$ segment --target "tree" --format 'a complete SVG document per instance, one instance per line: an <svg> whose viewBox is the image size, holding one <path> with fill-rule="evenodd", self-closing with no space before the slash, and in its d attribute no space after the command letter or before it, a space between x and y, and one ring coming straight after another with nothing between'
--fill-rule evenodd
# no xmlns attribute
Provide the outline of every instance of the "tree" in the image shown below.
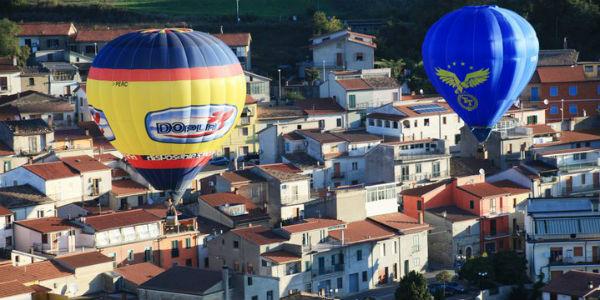
<svg viewBox="0 0 600 300"><path fill-rule="evenodd" d="M526 299L528 298L528 294L526 289L525 289L524 285L521 284L516 287L512 289L510 294L508 300L519 300Z"/></svg>
<svg viewBox="0 0 600 300"><path fill-rule="evenodd" d="M427 288L427 284L426 280L423 275L414 271L410 271L406 276L404 276L401 280L398 287L395 292L395 300L430 300L431 296Z"/></svg>
<svg viewBox="0 0 600 300"><path fill-rule="evenodd" d="M481 284L485 281L495 279L493 262L491 257L484 256L480 256L467 260L462 267L459 272L459 277L468 281L473 284Z"/></svg>
<svg viewBox="0 0 600 300"><path fill-rule="evenodd" d="M0 21L0 56L14 56L20 53L19 45L17 36L20 30L16 23L5 18Z"/></svg>
<svg viewBox="0 0 600 300"><path fill-rule="evenodd" d="M31 50L29 46L25 45L19 48L19 51L17 55L17 60L18 66L22 67L26 65L31 53Z"/></svg>
<svg viewBox="0 0 600 300"><path fill-rule="evenodd" d="M446 270L443 270L436 274L435 278L438 282L442 282L443 284L443 290L442 288L443 293L441 294L445 295L446 282L447 283L451 281L453 277L451 273Z"/></svg>
<svg viewBox="0 0 600 300"><path fill-rule="evenodd" d="M382 59L378 61L374 62L376 66L382 68L390 68L391 70L391 76L398 79L399 80L403 81L403 74L406 64L404 60L400 58L401 59Z"/></svg>
<svg viewBox="0 0 600 300"><path fill-rule="evenodd" d="M286 93L285 97L290 101L294 101L303 100L306 98L300 93L295 91L290 92Z"/></svg>
<svg viewBox="0 0 600 300"><path fill-rule="evenodd" d="M493 255L492 259L493 259L495 278L496 281L503 284L523 284L527 281L526 266L526 262L525 258L513 251L502 251L504 252L499 252Z"/></svg>
<svg viewBox="0 0 600 300"><path fill-rule="evenodd" d="M312 84L313 82L319 78L319 71L318 69L314 67L309 67L311 68L305 68L305 76L306 80Z"/></svg>
<svg viewBox="0 0 600 300"><path fill-rule="evenodd" d="M313 33L317 35L324 34L337 31L343 29L343 25L341 21L334 16L328 19L325 13L321 11L316 11L313 15Z"/></svg>

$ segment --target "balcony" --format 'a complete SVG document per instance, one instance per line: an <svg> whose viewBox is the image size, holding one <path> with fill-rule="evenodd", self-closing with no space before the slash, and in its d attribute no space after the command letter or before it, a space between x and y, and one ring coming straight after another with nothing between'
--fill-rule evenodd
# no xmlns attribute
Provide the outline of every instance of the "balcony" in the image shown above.
<svg viewBox="0 0 600 300"><path fill-rule="evenodd" d="M557 165L560 171L569 172L579 171L588 169L592 169L598 167L600 163L596 162L587 162L579 163L567 164L563 164Z"/></svg>
<svg viewBox="0 0 600 300"><path fill-rule="evenodd" d="M335 172L332 174L332 178L335 179L340 179L345 178L345 173L343 172Z"/></svg>
<svg viewBox="0 0 600 300"><path fill-rule="evenodd" d="M411 181L416 181L414 182L425 180L434 179L445 178L449 176L449 172L447 171L439 171L441 172L429 173L424 173L405 175L401 175L396 178L396 181L400 182Z"/></svg>
<svg viewBox="0 0 600 300"><path fill-rule="evenodd" d="M491 240L508 237L512 235L507 231L497 231L493 233L489 233L485 235L484 236L484 240Z"/></svg>
<svg viewBox="0 0 600 300"><path fill-rule="evenodd" d="M597 192L600 191L600 186L595 186L592 184L588 185L580 186L573 186L569 188L565 187L563 187L561 191L563 196L567 196L575 194L580 194Z"/></svg>
<svg viewBox="0 0 600 300"><path fill-rule="evenodd" d="M313 277L318 276L330 274L338 272L343 272L344 270L344 264L334 264L336 265L327 266L323 268L317 268L313 265L312 273Z"/></svg>
<svg viewBox="0 0 600 300"><path fill-rule="evenodd" d="M177 234L196 231L196 229L193 222L186 222L186 220L182 220L180 225L163 225L163 231L165 235L173 234Z"/></svg>
<svg viewBox="0 0 600 300"><path fill-rule="evenodd" d="M281 204L284 205L290 205L306 203L306 202L310 201L310 199L309 195L305 194L299 194L295 195L285 195L281 197Z"/></svg>
<svg viewBox="0 0 600 300"><path fill-rule="evenodd" d="M542 183L553 183L557 182L558 178L557 176L546 176L542 175L541 180Z"/></svg>
<svg viewBox="0 0 600 300"><path fill-rule="evenodd" d="M396 153L394 157L397 163L401 163L405 161L421 160L434 159L448 155L444 152L446 151L439 149L441 150L433 150L420 154L408 154Z"/></svg>
<svg viewBox="0 0 600 300"><path fill-rule="evenodd" d="M336 248L343 247L343 246L340 241L330 239L311 245L303 245L302 248L302 252L306 254L307 253L315 253L326 252Z"/></svg>
<svg viewBox="0 0 600 300"><path fill-rule="evenodd" d="M244 116L240 117L239 125L241 126L250 125L251 123L251 118L248 116Z"/></svg>

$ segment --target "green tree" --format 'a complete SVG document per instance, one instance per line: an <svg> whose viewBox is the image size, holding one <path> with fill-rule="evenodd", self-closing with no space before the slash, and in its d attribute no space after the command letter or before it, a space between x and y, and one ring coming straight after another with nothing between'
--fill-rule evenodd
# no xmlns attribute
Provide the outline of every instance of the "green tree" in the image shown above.
<svg viewBox="0 0 600 300"><path fill-rule="evenodd" d="M524 257L520 255L513 251L505 251L494 254L492 258L494 267L495 281L504 284L523 284L527 281L526 266L526 261Z"/></svg>
<svg viewBox="0 0 600 300"><path fill-rule="evenodd" d="M521 284L516 287L512 289L510 294L508 300L518 300L527 299L528 297L528 293L524 286L524 285Z"/></svg>
<svg viewBox="0 0 600 300"><path fill-rule="evenodd" d="M22 67L26 65L31 53L31 50L29 46L25 45L19 48L19 51L17 55L17 60L18 66L20 66Z"/></svg>
<svg viewBox="0 0 600 300"><path fill-rule="evenodd" d="M305 77L308 82L312 83L319 78L319 75L320 73L318 69L313 67L309 67L311 68L305 68Z"/></svg>
<svg viewBox="0 0 600 300"><path fill-rule="evenodd" d="M343 29L343 25L341 21L334 16L328 19L325 13L321 11L316 11L313 15L313 33L317 35L324 34L337 31Z"/></svg>
<svg viewBox="0 0 600 300"><path fill-rule="evenodd" d="M5 18L0 21L0 56L13 56L18 55L20 51L18 41L17 35L20 29L16 23Z"/></svg>
<svg viewBox="0 0 600 300"><path fill-rule="evenodd" d="M290 101L295 101L304 100L305 98L303 95L298 92L294 91L286 93L285 97Z"/></svg>
<svg viewBox="0 0 600 300"><path fill-rule="evenodd" d="M427 284L426 280L423 275L414 271L410 271L406 276L404 276L401 280L398 287L395 292L395 300L430 300L431 296L427 288Z"/></svg>
<svg viewBox="0 0 600 300"><path fill-rule="evenodd" d="M401 59L382 59L378 61L375 62L375 65L380 68L390 68L392 77L396 78L399 80L403 81L403 74L406 64L404 60L400 58Z"/></svg>
<svg viewBox="0 0 600 300"><path fill-rule="evenodd" d="M443 270L436 274L435 279L439 282L443 283L442 295L445 295L445 291L446 285L448 282L452 281L453 277L451 273L450 272L446 270Z"/></svg>
<svg viewBox="0 0 600 300"><path fill-rule="evenodd" d="M459 277L468 281L473 284L481 284L483 281L492 280L495 278L494 271L494 266L491 257L485 256L480 256L467 260L462 267L459 272Z"/></svg>

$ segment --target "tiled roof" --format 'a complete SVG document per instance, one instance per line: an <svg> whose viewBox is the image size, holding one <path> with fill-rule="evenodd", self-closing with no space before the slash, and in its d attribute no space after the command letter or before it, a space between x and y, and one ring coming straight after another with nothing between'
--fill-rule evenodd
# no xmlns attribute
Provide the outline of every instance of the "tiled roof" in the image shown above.
<svg viewBox="0 0 600 300"><path fill-rule="evenodd" d="M550 134L556 133L556 132L551 126L544 124L537 124L533 125L530 125L526 126L533 129L532 130L533 135L537 135Z"/></svg>
<svg viewBox="0 0 600 300"><path fill-rule="evenodd" d="M243 196L237 194L231 193L215 193L213 194L199 195L199 200L204 202L217 210L220 206L228 205L232 205L243 204L247 213L238 215L228 215L224 213L227 217L236 222L251 222L263 220L269 220L269 215L264 210L258 207L249 199Z"/></svg>
<svg viewBox="0 0 600 300"><path fill-rule="evenodd" d="M75 40L77 42L107 42L127 33L134 31L136 31L132 29L128 29L110 28L112 29L104 28L99 29L85 28L80 28L77 33Z"/></svg>
<svg viewBox="0 0 600 300"><path fill-rule="evenodd" d="M110 170L110 168L106 166L94 158L90 156L86 155L82 155L80 156L64 157L60 159L66 164L80 173L97 171L101 171Z"/></svg>
<svg viewBox="0 0 600 300"><path fill-rule="evenodd" d="M345 111L334 99L330 98L319 98L317 99L307 99L296 101L295 104L297 106L301 109L308 115L314 115L337 114L344 113Z"/></svg>
<svg viewBox="0 0 600 300"><path fill-rule="evenodd" d="M20 70L15 64L13 60L13 57L9 56L3 56L5 57L0 57L0 72L19 72Z"/></svg>
<svg viewBox="0 0 600 300"><path fill-rule="evenodd" d="M297 153L292 153L284 154L283 157L296 167L297 167L303 170L315 168L319 168L323 167L318 160L315 159L306 153L304 152L295 152Z"/></svg>
<svg viewBox="0 0 600 300"><path fill-rule="evenodd" d="M85 223L92 227L97 231L102 231L110 229L156 222L160 221L161 219L153 214L140 209L133 209L135 210L122 211L106 214L91 216L85 218Z"/></svg>
<svg viewBox="0 0 600 300"><path fill-rule="evenodd" d="M98 154L94 155L94 158L101 162L108 162L117 161L120 159L114 155L110 153L104 153L102 154Z"/></svg>
<svg viewBox="0 0 600 300"><path fill-rule="evenodd" d="M251 180L245 177L241 176L235 172L231 171L228 171L221 174L221 176L226 180L232 183L237 183L250 182Z"/></svg>
<svg viewBox="0 0 600 300"><path fill-rule="evenodd" d="M486 175L490 175L499 172L500 169L498 167L494 166L491 160L482 159L478 159L470 157L454 157L454 156L449 159L451 164L450 168L451 177L458 177L474 175L479 174L479 169L484 169Z"/></svg>
<svg viewBox="0 0 600 300"><path fill-rule="evenodd" d="M68 222L70 221L57 217L47 217L45 218L23 220L15 222L17 224L40 233L46 233L66 231L75 228Z"/></svg>
<svg viewBox="0 0 600 300"><path fill-rule="evenodd" d="M69 36L72 23L57 23L53 22L51 23L25 23L19 24L20 30L18 36Z"/></svg>
<svg viewBox="0 0 600 300"><path fill-rule="evenodd" d="M15 152L8 146L5 143L1 142L0 143L0 157L3 156L8 156L15 155Z"/></svg>
<svg viewBox="0 0 600 300"><path fill-rule="evenodd" d="M321 132L321 130L317 129L308 129L306 130L296 130L295 132L300 134L301 135L308 137L320 143L335 143L344 142L345 140L338 136L330 132Z"/></svg>
<svg viewBox="0 0 600 300"><path fill-rule="evenodd" d="M539 153L542 156L550 156L561 155L579 153L587 153L592 152L599 151L600 149L589 147L581 147L579 148L575 148L563 149L555 150L543 151Z"/></svg>
<svg viewBox="0 0 600 300"><path fill-rule="evenodd" d="M51 260L46 260L48 261L37 262L17 267L20 271L25 273L27 276L31 276L35 280L39 281L43 281L52 279L61 278L73 275L74 274L56 262Z"/></svg>
<svg viewBox="0 0 600 300"><path fill-rule="evenodd" d="M297 133L298 132L291 132L283 135L283 138L289 140L304 140L305 138Z"/></svg>
<svg viewBox="0 0 600 300"><path fill-rule="evenodd" d="M10 264L6 264L0 265L0 283L12 282L16 280L18 282L23 283L27 283L35 281L35 279L33 276L22 271L20 268L16 267L9 263Z"/></svg>
<svg viewBox="0 0 600 300"><path fill-rule="evenodd" d="M219 285L222 280L222 272L205 270L191 267L174 266L148 280L139 286L139 289L146 290L153 290L166 292L176 294L199 295L203 295L207 290L216 285Z"/></svg>
<svg viewBox="0 0 600 300"><path fill-rule="evenodd" d="M53 131L46 122L41 119L29 119L25 120L16 120L0 121L0 124L3 124L10 131L15 135L33 135L49 133Z"/></svg>
<svg viewBox="0 0 600 300"><path fill-rule="evenodd" d="M223 34L212 34L216 37L221 40L227 45L231 47L232 46L249 46L251 41L251 37L250 33L225 33Z"/></svg>
<svg viewBox="0 0 600 300"><path fill-rule="evenodd" d="M4 282L5 283L0 283L0 298L8 298L14 296L26 294L31 294L35 292L33 288L26 286L19 282L15 280L14 281Z"/></svg>
<svg viewBox="0 0 600 300"><path fill-rule="evenodd" d="M536 72L539 77L540 82L545 83L577 82L586 81L585 75L583 71L583 66L579 65L574 66L558 66L538 67Z"/></svg>
<svg viewBox="0 0 600 300"><path fill-rule="evenodd" d="M427 224L419 224L417 220L400 212L391 213L369 217L369 219L398 231L401 233L405 234L423 231L423 230L427 230L431 227Z"/></svg>
<svg viewBox="0 0 600 300"><path fill-rule="evenodd" d="M526 166L535 170L540 173L551 172L557 171L558 169L556 166L552 165L541 160L531 160L523 162L522 161L523 166L519 166L524 169L525 169L525 165Z"/></svg>
<svg viewBox="0 0 600 300"><path fill-rule="evenodd" d="M14 213L9 209L5 208L5 207L0 205L0 216L12 215Z"/></svg>
<svg viewBox="0 0 600 300"><path fill-rule="evenodd" d="M422 196L442 186L445 186L451 182L450 178L449 180L444 180L431 184L404 190L400 192L402 195L411 196Z"/></svg>
<svg viewBox="0 0 600 300"><path fill-rule="evenodd" d="M518 165L520 166L516 166L512 168L516 170L516 171L529 178L534 179L539 178L539 175L522 166Z"/></svg>
<svg viewBox="0 0 600 300"><path fill-rule="evenodd" d="M480 218L478 216L471 213L463 210L455 206L445 206L441 207L426 209L426 211L435 215L446 219L452 222L458 222Z"/></svg>
<svg viewBox="0 0 600 300"><path fill-rule="evenodd" d="M278 235L268 228L263 226L251 226L253 227L239 228L231 230L232 233L237 235L246 240L257 245L264 245L284 242L288 240Z"/></svg>
<svg viewBox="0 0 600 300"><path fill-rule="evenodd" d="M294 166L290 164L277 163L279 164L260 165L256 166L269 175L281 181L294 181L299 180L308 179L308 177L300 174L301 170Z"/></svg>
<svg viewBox="0 0 600 300"><path fill-rule="evenodd" d="M394 232L391 230L370 220L363 220L361 221L351 222L346 224L346 229L343 229L344 244L352 244L379 240L389 238L395 236ZM342 241L342 230L329 231L329 236L339 241Z"/></svg>
<svg viewBox="0 0 600 300"><path fill-rule="evenodd" d="M491 183L492 184L497 187L498 187L511 194L511 195L515 195L529 193L530 191L529 189L509 180L504 180L500 181Z"/></svg>
<svg viewBox="0 0 600 300"><path fill-rule="evenodd" d="M73 112L75 109L75 105L67 101L57 97L32 90L28 90L16 94L0 97L0 104L5 108L11 107L16 108L17 111L21 113L28 113L32 114L37 113L46 113L53 112L57 113L64 112Z"/></svg>
<svg viewBox="0 0 600 300"><path fill-rule="evenodd" d="M119 178L128 177L129 175L126 171L121 168L115 168L111 170L111 174L113 181L118 179Z"/></svg>
<svg viewBox="0 0 600 300"><path fill-rule="evenodd" d="M41 204L53 202L53 200L48 197L31 186L31 185L26 184L24 185L20 185L0 188L0 204L4 207L9 209L13 209L22 207L33 206Z"/></svg>
<svg viewBox="0 0 600 300"><path fill-rule="evenodd" d="M114 271L122 276L126 280L136 285L140 285L161 273L165 271L165 269L159 267L149 262L140 263L129 265L115 269Z"/></svg>
<svg viewBox="0 0 600 300"><path fill-rule="evenodd" d="M97 251L89 251L91 252L78 253L65 255L56 257L55 260L64 266L72 270L83 267L110 262L112 262L112 258L109 257Z"/></svg>
<svg viewBox="0 0 600 300"><path fill-rule="evenodd" d="M567 296L584 297L591 292L595 291L600 284L600 274L597 273L587 272L576 270L571 270L554 279L550 280L547 285L542 288L542 292L554 293ZM591 281L594 287L591 290L588 286Z"/></svg>
<svg viewBox="0 0 600 300"><path fill-rule="evenodd" d="M149 192L148 188L130 179L122 179L118 180L112 180L112 192L115 196L120 197L145 194Z"/></svg>
<svg viewBox="0 0 600 300"><path fill-rule="evenodd" d="M278 250L276 251L268 252L261 254L261 257L265 258L278 264L286 263L294 261L298 261L302 259L301 256L284 250Z"/></svg>
<svg viewBox="0 0 600 300"><path fill-rule="evenodd" d="M56 161L58 162L38 163L27 165L22 166L32 173L40 177L45 180L52 180L66 178L70 177L79 176L79 174L74 170L61 161Z"/></svg>
<svg viewBox="0 0 600 300"><path fill-rule="evenodd" d="M487 182L480 183L470 184L458 186L457 188L467 192L478 197L482 198L487 197L500 196L508 194L504 189L495 186Z"/></svg>
<svg viewBox="0 0 600 300"><path fill-rule="evenodd" d="M299 223L291 225L283 226L281 229L291 234L296 233L326 228L339 225L344 224L344 222L339 220L333 219L308 218L303 220Z"/></svg>
<svg viewBox="0 0 600 300"><path fill-rule="evenodd" d="M371 90L372 88L368 84L368 83L361 78L351 78L347 79L340 79L336 80L339 85L343 88L348 91L363 90Z"/></svg>
<svg viewBox="0 0 600 300"><path fill-rule="evenodd" d="M245 102L246 105L253 104L257 103L257 100L255 99L250 95L246 95Z"/></svg>
<svg viewBox="0 0 600 300"><path fill-rule="evenodd" d="M348 142L353 143L372 142L381 141L382 137L362 131L346 131L342 132L338 132L332 133L334 135Z"/></svg>

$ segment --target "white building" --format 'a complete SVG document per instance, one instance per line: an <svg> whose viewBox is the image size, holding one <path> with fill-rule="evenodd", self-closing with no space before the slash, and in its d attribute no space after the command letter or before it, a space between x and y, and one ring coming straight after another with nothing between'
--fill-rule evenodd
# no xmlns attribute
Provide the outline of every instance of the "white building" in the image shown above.
<svg viewBox="0 0 600 300"><path fill-rule="evenodd" d="M542 300L575 300L590 300L597 299L600 292L600 275L596 273L576 270L572 270L557 278L553 279L545 286L541 289L542 295Z"/></svg>
<svg viewBox="0 0 600 300"><path fill-rule="evenodd" d="M5 95L10 95L18 93L22 91L21 84L20 74L21 72L17 66L16 57L0 57L0 96Z"/></svg>
<svg viewBox="0 0 600 300"><path fill-rule="evenodd" d="M15 244L14 248L19 251L26 252L32 252L56 255L58 254L74 252L76 248L76 227L70 224L68 220L53 216L43 218L24 220L18 221L14 223L14 236Z"/></svg>
<svg viewBox="0 0 600 300"><path fill-rule="evenodd" d="M345 29L340 31L317 36L310 39L311 43L310 47L313 53L312 66L320 70L320 78L325 78L330 71L339 70L355 70L372 69L374 66L374 52L376 45L374 41L375 36L368 35L349 31Z"/></svg>

